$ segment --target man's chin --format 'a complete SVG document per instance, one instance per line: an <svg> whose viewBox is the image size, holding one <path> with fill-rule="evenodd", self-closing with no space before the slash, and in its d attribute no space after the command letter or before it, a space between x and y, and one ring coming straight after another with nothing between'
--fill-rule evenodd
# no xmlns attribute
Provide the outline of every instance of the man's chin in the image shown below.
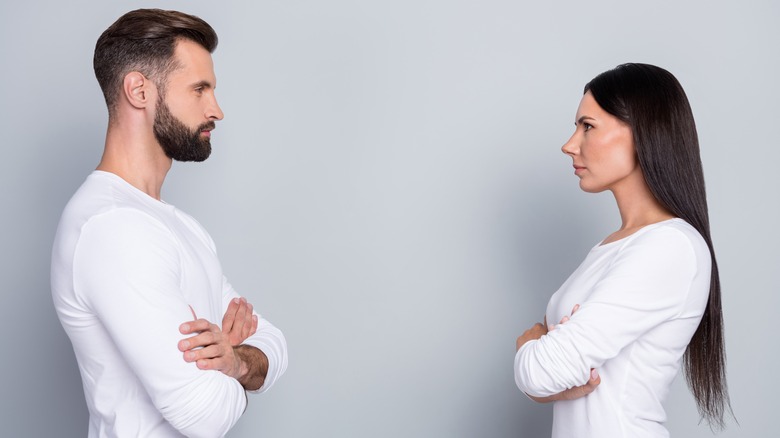
<svg viewBox="0 0 780 438"><path fill-rule="evenodd" d="M198 146L198 150L193 152L192 150L181 150L180 148L172 149L164 149L167 156L175 161L182 162L202 162L209 158L212 150L210 144L202 144Z"/></svg>

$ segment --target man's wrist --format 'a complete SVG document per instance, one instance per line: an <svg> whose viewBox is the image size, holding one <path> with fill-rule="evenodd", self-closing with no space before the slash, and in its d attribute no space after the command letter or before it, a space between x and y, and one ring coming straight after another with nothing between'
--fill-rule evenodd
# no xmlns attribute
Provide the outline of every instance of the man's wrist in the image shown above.
<svg viewBox="0 0 780 438"><path fill-rule="evenodd" d="M239 376L237 379L242 386L247 390L257 390L261 388L266 378L269 366L267 357L262 351L255 347L244 344L233 347L234 352L240 363L239 367Z"/></svg>

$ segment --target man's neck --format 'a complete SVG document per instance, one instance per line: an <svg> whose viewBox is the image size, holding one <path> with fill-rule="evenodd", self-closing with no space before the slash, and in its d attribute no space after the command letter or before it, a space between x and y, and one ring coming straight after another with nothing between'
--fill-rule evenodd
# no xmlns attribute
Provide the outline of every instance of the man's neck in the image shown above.
<svg viewBox="0 0 780 438"><path fill-rule="evenodd" d="M172 160L166 156L151 132L147 132L118 124L114 124L108 127L104 153L97 169L115 174L130 184L157 200L161 199L161 189L165 178L172 165Z"/></svg>

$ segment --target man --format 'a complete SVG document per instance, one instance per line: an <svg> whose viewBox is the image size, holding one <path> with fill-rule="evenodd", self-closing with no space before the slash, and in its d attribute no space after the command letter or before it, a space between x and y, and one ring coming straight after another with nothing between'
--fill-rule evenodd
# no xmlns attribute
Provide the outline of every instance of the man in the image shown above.
<svg viewBox="0 0 780 438"><path fill-rule="evenodd" d="M224 277L210 236L194 219L160 199L161 186L173 161L203 161L209 156L211 131L223 116L214 94L216 84L211 55L218 42L214 30L200 18L174 11L136 10L123 15L99 37L95 50L94 67L110 113L104 154L96 171L91 174L66 206L57 231L52 258L52 293L57 313L74 346L90 414L89 436L138 436L149 437L192 436L213 437L222 436L234 425L246 407L245 390L267 390L287 367L286 342L281 332L251 310L252 306L236 293Z"/></svg>

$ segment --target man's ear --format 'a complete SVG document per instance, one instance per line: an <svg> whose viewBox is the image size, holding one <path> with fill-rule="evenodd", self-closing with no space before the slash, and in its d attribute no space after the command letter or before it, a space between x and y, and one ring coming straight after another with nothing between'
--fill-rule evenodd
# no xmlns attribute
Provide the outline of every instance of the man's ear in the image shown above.
<svg viewBox="0 0 780 438"><path fill-rule="evenodd" d="M154 96L156 89L153 83L141 73L136 71L133 71L124 76L122 92L124 97L132 107L140 109L145 108L155 102Z"/></svg>

